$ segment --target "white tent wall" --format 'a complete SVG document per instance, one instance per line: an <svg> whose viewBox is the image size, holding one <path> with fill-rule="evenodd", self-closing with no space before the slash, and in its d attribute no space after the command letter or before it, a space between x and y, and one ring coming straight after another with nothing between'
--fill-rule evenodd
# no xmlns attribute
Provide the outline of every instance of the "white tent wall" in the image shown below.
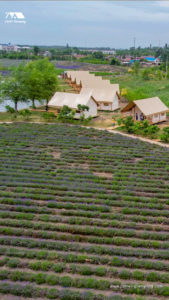
<svg viewBox="0 0 169 300"><path fill-rule="evenodd" d="M152 124L158 123L159 122L166 121L166 112L162 113L158 113L153 115L152 118Z"/></svg>
<svg viewBox="0 0 169 300"><path fill-rule="evenodd" d="M119 107L119 100L116 92L112 89L107 89L107 90L100 88L102 89L93 89L92 91L92 95L97 103L98 103L98 109L101 110L108 110L113 111L118 109Z"/></svg>
<svg viewBox="0 0 169 300"><path fill-rule="evenodd" d="M98 105L98 109L103 110L108 110L113 111L119 108L119 99L117 95L117 92L119 96L120 95L119 84L111 84L109 80L103 80L101 76L96 76L93 74L91 74L87 71L72 71L68 73L71 78L71 86L76 90L81 93L84 90L91 90L93 98L94 98Z"/></svg>
<svg viewBox="0 0 169 300"><path fill-rule="evenodd" d="M97 115L97 105L95 101L90 97L90 98L86 105L87 107L88 105L89 109L87 112L85 109L84 113L85 119L89 117L89 116L94 117L98 116ZM78 112L76 113L74 118L76 119L80 119L80 118L83 113L80 113Z"/></svg>
<svg viewBox="0 0 169 300"><path fill-rule="evenodd" d="M107 104L105 99L105 102L98 102L99 106L98 107L99 110L108 110L113 111L119 108L119 102L117 94L115 94L111 103L108 103L107 101ZM97 99L96 100L97 102Z"/></svg>
<svg viewBox="0 0 169 300"><path fill-rule="evenodd" d="M53 108L60 109L65 105L66 105L72 109L73 110L74 108L77 112L75 116L75 118L79 119L82 113L79 113L78 110L78 104L84 105L89 107L89 111L84 111L85 118L89 117L87 116L96 117L97 115L97 104L93 98L92 97L91 89L87 91L83 91L82 93L78 94L68 93L60 92L56 92L52 98L50 100L48 104L48 106Z"/></svg>

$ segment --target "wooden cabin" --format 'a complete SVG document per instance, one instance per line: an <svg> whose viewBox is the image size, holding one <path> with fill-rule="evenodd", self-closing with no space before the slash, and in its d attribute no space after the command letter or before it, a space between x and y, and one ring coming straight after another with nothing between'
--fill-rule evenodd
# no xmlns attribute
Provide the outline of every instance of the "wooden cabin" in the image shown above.
<svg viewBox="0 0 169 300"><path fill-rule="evenodd" d="M147 119L150 125L151 124L159 123L165 121L166 121L167 117L166 113L169 111L168 107L157 97L152 97L154 98L149 98L145 99L137 100L131 102L120 111L123 112L127 112L132 116L135 121L141 121L145 119Z"/></svg>

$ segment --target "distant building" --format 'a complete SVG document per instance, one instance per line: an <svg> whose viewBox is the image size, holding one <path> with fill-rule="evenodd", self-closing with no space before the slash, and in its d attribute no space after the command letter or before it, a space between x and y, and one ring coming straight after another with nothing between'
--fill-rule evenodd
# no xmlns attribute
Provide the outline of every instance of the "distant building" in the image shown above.
<svg viewBox="0 0 169 300"><path fill-rule="evenodd" d="M51 52L49 51L45 51L43 54L44 57L51 57Z"/></svg>
<svg viewBox="0 0 169 300"><path fill-rule="evenodd" d="M87 52L95 53L96 52L102 52L104 54L108 54L115 55L116 53L115 49L103 50L105 49L99 49L95 48L97 49L85 49ZM82 50L83 50L83 49L79 49Z"/></svg>
<svg viewBox="0 0 169 300"><path fill-rule="evenodd" d="M102 50L100 51L104 54L115 55L116 53L116 51L114 50Z"/></svg>
<svg viewBox="0 0 169 300"><path fill-rule="evenodd" d="M146 119L147 119L150 124L153 124L161 122L166 121L166 114L169 110L167 106L157 97L152 97L154 98L149 98L145 99L137 100L131 102L120 111L123 112L129 112L135 121L140 121Z"/></svg>
<svg viewBox="0 0 169 300"><path fill-rule="evenodd" d="M146 59L144 60L150 64L160 64L160 59L158 58L146 56L142 58Z"/></svg>
<svg viewBox="0 0 169 300"><path fill-rule="evenodd" d="M24 50L28 49L32 49L31 48L27 46L22 46L22 47L15 45L11 45L10 43L8 44L1 44L0 47L0 51L13 52L21 52L19 51L26 49Z"/></svg>

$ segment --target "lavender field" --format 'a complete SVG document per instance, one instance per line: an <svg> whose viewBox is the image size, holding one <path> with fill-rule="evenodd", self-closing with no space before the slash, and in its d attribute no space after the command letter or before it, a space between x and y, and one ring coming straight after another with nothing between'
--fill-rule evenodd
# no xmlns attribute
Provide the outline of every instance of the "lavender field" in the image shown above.
<svg viewBox="0 0 169 300"><path fill-rule="evenodd" d="M169 299L169 152L166 148L157 146L110 133L76 126L60 125L16 124L9 125L0 125L0 264L0 299L25 299L98 300L136 300Z"/></svg>

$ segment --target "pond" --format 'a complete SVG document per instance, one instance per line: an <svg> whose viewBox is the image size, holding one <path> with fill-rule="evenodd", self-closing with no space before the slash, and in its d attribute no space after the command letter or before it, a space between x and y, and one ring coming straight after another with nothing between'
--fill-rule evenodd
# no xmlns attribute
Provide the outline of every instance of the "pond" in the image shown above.
<svg viewBox="0 0 169 300"><path fill-rule="evenodd" d="M6 111L5 106L8 105L14 108L14 103L10 100L5 100L4 102L0 103L0 112L4 112ZM30 101L26 102L28 103L20 102L18 104L18 110L25 109L25 108L29 108L32 104L32 102ZM35 105L37 106L40 105L38 101L35 101Z"/></svg>

